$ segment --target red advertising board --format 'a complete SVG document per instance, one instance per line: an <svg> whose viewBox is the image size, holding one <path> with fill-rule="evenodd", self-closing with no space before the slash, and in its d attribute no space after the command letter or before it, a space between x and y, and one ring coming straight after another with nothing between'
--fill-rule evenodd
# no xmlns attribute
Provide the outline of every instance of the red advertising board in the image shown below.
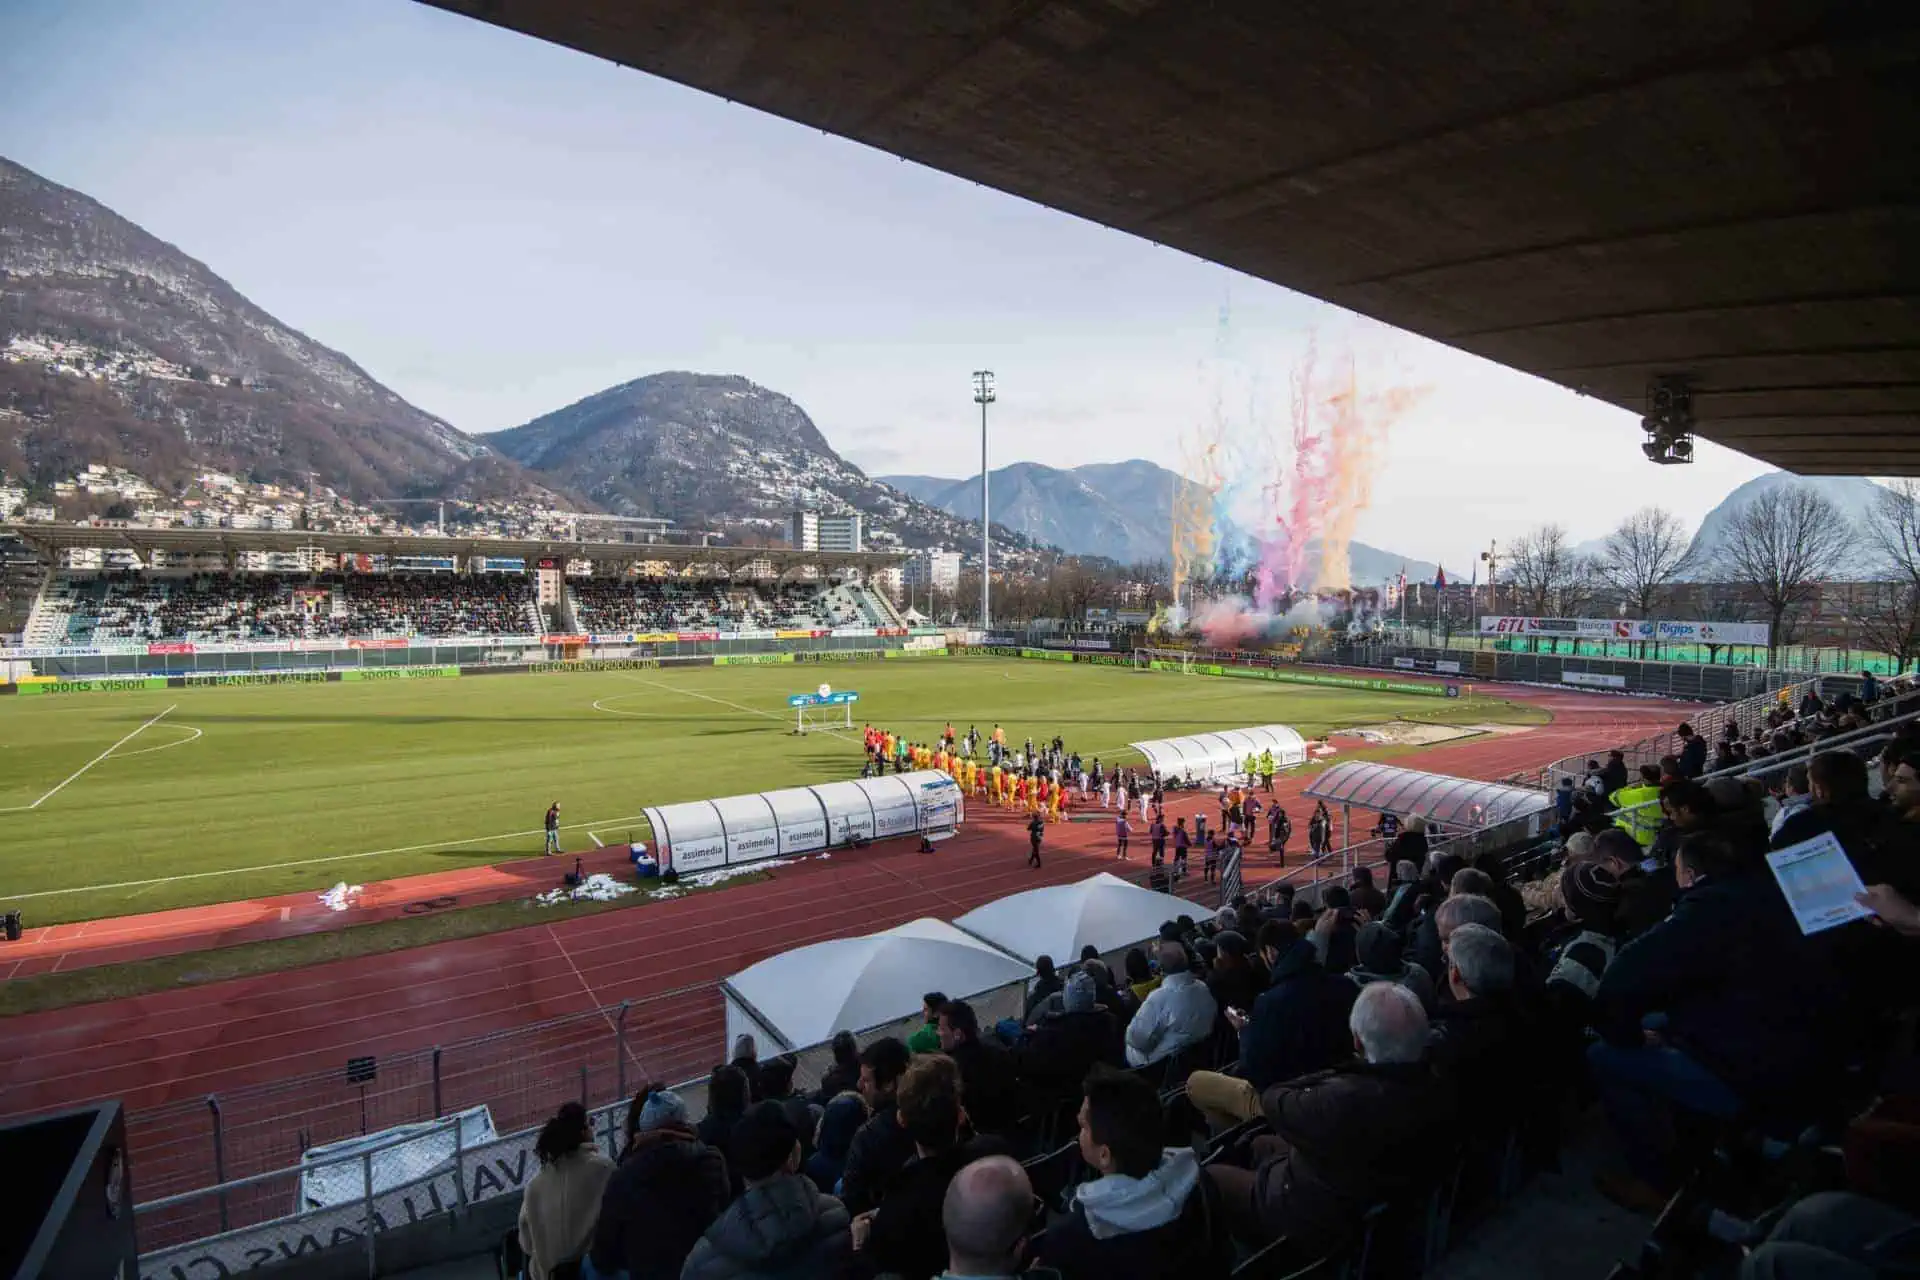
<svg viewBox="0 0 1920 1280"><path fill-rule="evenodd" d="M679 632L675 635L678 641L685 642L716 641L720 638L719 633L710 631L701 632Z"/></svg>
<svg viewBox="0 0 1920 1280"><path fill-rule="evenodd" d="M147 654L151 656L176 655L189 655L195 652L195 645L190 642L151 643L147 647Z"/></svg>
<svg viewBox="0 0 1920 1280"><path fill-rule="evenodd" d="M349 638L346 642L348 649L394 649L408 647L408 640L404 637L383 637L379 638Z"/></svg>
<svg viewBox="0 0 1920 1280"><path fill-rule="evenodd" d="M546 645L569 646L587 645L590 641L590 637L583 634L579 635L546 635L541 638L541 643Z"/></svg>

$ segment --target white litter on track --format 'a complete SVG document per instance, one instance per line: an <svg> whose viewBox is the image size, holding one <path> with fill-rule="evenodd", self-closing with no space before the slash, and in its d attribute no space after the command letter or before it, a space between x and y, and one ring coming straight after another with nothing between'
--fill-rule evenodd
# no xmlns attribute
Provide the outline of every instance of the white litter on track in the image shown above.
<svg viewBox="0 0 1920 1280"><path fill-rule="evenodd" d="M363 893L363 885L351 885L343 881L317 896L322 905L333 911L345 911L356 905L358 897Z"/></svg>
<svg viewBox="0 0 1920 1280"><path fill-rule="evenodd" d="M793 864L794 859L774 859L765 861L685 875L676 884L664 885L654 891L652 896L658 899L676 898L695 888L707 888L740 876L753 874L774 868Z"/></svg>
<svg viewBox="0 0 1920 1280"><path fill-rule="evenodd" d="M613 901L636 892L635 886L620 881L605 873L593 873L577 886L571 888L564 886L537 895L534 901L537 905L550 906L565 902L588 901Z"/></svg>

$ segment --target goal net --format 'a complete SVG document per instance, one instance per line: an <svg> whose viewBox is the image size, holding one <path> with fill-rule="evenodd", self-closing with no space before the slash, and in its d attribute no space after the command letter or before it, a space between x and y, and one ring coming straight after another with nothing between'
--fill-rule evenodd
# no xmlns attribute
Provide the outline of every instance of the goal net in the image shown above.
<svg viewBox="0 0 1920 1280"><path fill-rule="evenodd" d="M1136 647L1133 651L1133 665L1136 670L1177 670L1191 675L1193 663L1193 651L1182 649Z"/></svg>
<svg viewBox="0 0 1920 1280"><path fill-rule="evenodd" d="M816 731L834 731L854 728L851 703L842 703L835 705L814 703L797 705L794 709L796 716L796 734L802 735Z"/></svg>

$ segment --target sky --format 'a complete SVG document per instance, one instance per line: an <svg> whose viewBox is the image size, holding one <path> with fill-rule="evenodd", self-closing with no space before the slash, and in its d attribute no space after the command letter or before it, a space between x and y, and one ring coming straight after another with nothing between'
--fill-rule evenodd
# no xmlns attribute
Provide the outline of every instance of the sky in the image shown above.
<svg viewBox="0 0 1920 1280"><path fill-rule="evenodd" d="M168 0L8 0L0 6L0 154L95 198L210 266L272 315L347 355L409 401L471 433L509 428L622 381L669 369L739 374L796 399L841 453L874 474L978 475L979 433L970 372L996 371L990 465L1024 460L1060 466L1138 457L1187 470L1196 429L1224 399L1230 430L1256 432L1284 419L1287 373L1307 345L1358 351L1363 383L1425 387L1419 407L1393 427L1355 536L1405 555L1462 566L1485 545L1555 520L1580 541L1601 536L1632 508L1659 503L1694 525L1730 488L1771 468L1703 441L1693 467L1653 467L1641 457L1635 416L1233 271L668 82L405 0Z"/></svg>

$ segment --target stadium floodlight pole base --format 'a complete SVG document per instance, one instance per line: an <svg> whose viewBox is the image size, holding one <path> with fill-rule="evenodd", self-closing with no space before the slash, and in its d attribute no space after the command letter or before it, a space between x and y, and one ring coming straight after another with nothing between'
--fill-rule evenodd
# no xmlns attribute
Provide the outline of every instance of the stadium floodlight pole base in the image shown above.
<svg viewBox="0 0 1920 1280"><path fill-rule="evenodd" d="M1185 674L1192 674L1193 654L1191 650L1181 649L1137 647L1132 651L1134 668L1141 671L1152 670L1156 662L1163 664L1161 669L1174 668Z"/></svg>

